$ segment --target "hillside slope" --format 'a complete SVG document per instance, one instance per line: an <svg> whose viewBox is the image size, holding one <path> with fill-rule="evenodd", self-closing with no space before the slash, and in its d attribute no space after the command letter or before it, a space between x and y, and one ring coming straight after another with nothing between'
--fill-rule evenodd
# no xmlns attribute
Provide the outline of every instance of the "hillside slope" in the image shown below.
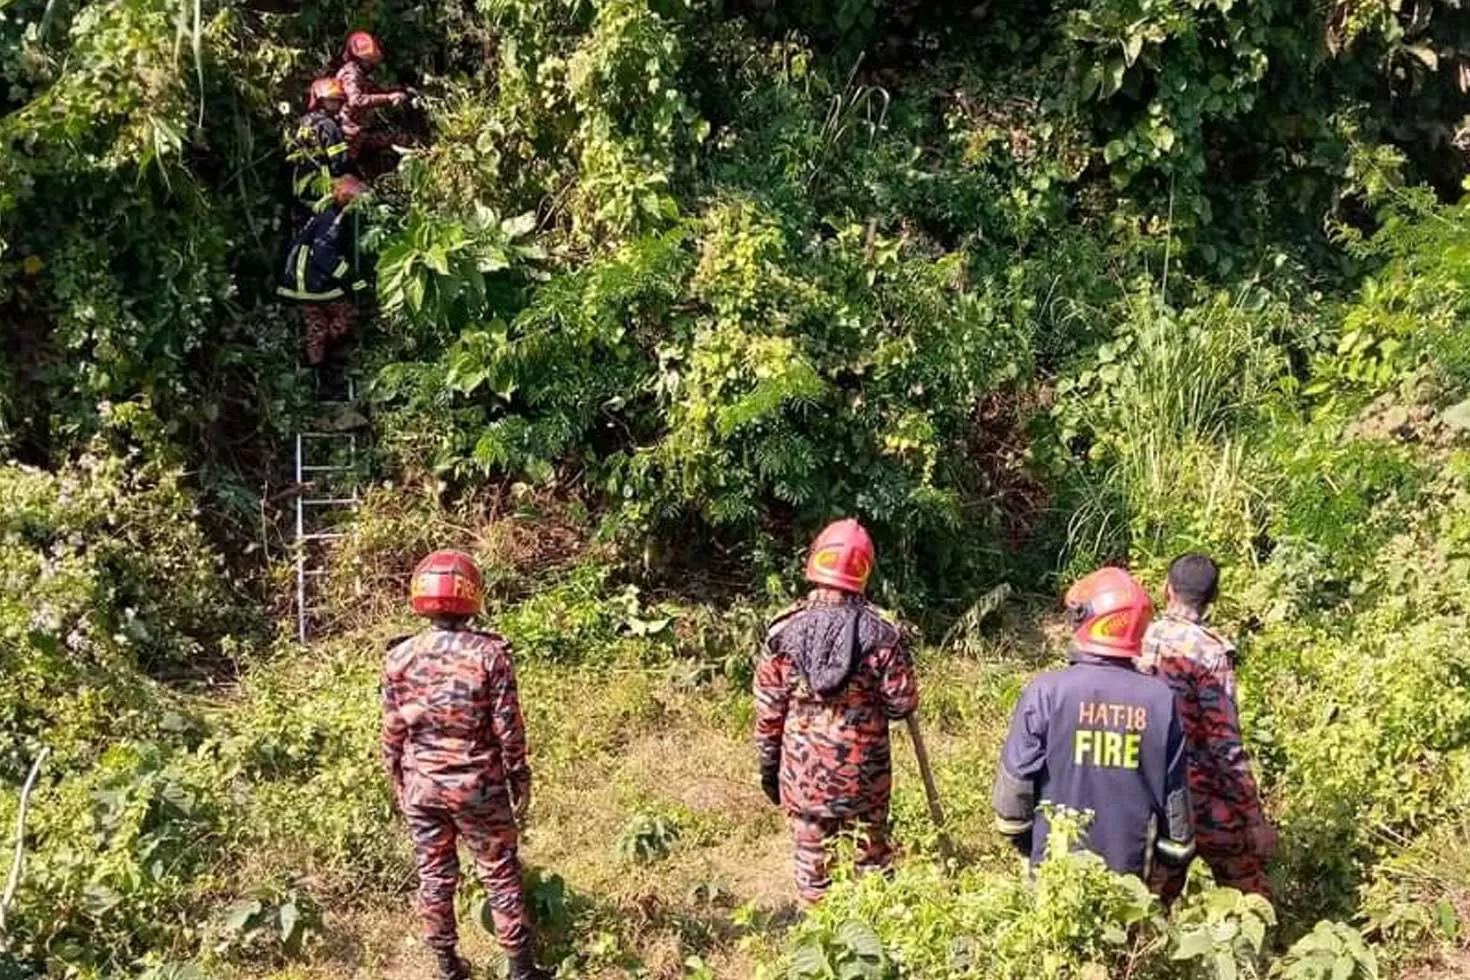
<svg viewBox="0 0 1470 980"><path fill-rule="evenodd" d="M272 0L13 0L0 13L0 827L13 828L32 761L49 748L20 842L28 860L0 934L0 977L410 976L424 967L411 931L409 853L376 761L378 668L384 640L406 629L404 573L432 547L467 548L487 570L491 623L516 644L539 783L528 848L538 920L565 976L1030 978L1453 975L1465 944L1470 818L1470 206L1465 200L1470 28L1455 2L914 1L490 0L429 5ZM1001 729L1024 680L1063 652L1046 623L1066 582L1101 563L1124 563L1155 589L1171 556L1207 549L1227 570L1219 623L1241 639L1245 733L1283 837L1275 910L1200 883L1168 922L1132 884L1075 855L1050 862L1029 889L989 825L987 797ZM924 708L957 853L940 847L902 744L896 822L906 855L895 878L841 883L818 915L791 917L783 830L752 778L750 672L764 618L796 596L805 543L830 518L851 513L874 529L880 557L873 598L916 624ZM372 162L373 192L354 208L378 276L343 366L361 380L355 484L365 500L320 585L326 630L308 646L292 643L293 436L317 425L334 378L301 367L298 315L275 302L271 281L304 203L294 200L282 140L305 91L357 27L384 39L383 82L414 84L426 109L411 153Z"/></svg>

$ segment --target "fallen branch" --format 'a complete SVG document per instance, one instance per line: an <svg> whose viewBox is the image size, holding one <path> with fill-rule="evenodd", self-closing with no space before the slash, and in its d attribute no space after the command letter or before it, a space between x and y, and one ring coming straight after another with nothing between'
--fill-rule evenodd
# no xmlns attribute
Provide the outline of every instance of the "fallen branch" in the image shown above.
<svg viewBox="0 0 1470 980"><path fill-rule="evenodd" d="M8 929L7 914L20 881L24 858L24 833L25 821L30 798L41 769L51 751L49 747L43 747L33 763L21 793L17 815L14 854L3 896L0 896L0 943L8 943Z"/></svg>

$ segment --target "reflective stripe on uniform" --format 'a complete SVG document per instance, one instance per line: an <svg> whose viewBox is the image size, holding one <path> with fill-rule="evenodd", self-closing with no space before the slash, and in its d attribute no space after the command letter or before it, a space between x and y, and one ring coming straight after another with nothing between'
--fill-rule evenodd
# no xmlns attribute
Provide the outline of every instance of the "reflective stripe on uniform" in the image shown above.
<svg viewBox="0 0 1470 980"><path fill-rule="evenodd" d="M342 298L345 292L339 287L323 293L316 293L293 290L283 286L277 288L277 293L280 297L307 302L322 302Z"/></svg>
<svg viewBox="0 0 1470 980"><path fill-rule="evenodd" d="M341 279L347 272L349 268L348 264L345 259L340 261L334 268L331 274L334 279Z"/></svg>
<svg viewBox="0 0 1470 980"><path fill-rule="evenodd" d="M308 293L306 276L309 258L309 247L303 245L296 248L297 255L295 264L296 278L296 292L300 294Z"/></svg>
<svg viewBox="0 0 1470 980"><path fill-rule="evenodd" d="M1014 837L1025 833L1033 827L1034 820L1013 820L998 816L995 820L995 826L998 832L1005 836Z"/></svg>
<svg viewBox="0 0 1470 980"><path fill-rule="evenodd" d="M1176 863L1182 863L1193 857L1195 850L1195 844L1193 838L1185 842L1180 842L1167 839L1160 839L1156 845L1159 852Z"/></svg>

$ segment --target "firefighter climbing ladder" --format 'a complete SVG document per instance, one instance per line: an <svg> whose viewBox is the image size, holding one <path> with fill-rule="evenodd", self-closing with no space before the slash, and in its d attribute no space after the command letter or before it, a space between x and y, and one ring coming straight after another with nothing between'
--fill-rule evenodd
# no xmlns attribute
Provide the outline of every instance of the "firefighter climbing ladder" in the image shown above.
<svg viewBox="0 0 1470 980"><path fill-rule="evenodd" d="M298 642L306 643L319 623L314 617L327 610L313 603L318 585L329 574L334 542L346 536L348 525L360 505L357 467L360 449L358 432L333 425L314 431L299 430L295 438L295 479L296 485L294 535L296 583L295 599ZM356 396L356 380L349 375L345 377L345 400L322 400L317 403L324 413L334 410L349 412ZM322 383L318 379L319 397Z"/></svg>

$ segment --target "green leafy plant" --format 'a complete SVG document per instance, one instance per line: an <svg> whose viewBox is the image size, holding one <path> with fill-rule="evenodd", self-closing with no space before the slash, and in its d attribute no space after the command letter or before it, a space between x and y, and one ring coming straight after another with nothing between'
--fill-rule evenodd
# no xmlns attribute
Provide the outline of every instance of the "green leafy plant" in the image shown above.
<svg viewBox="0 0 1470 980"><path fill-rule="evenodd" d="M862 921L849 919L830 931L807 936L791 950L787 975L794 980L880 980L891 975L891 968L877 935Z"/></svg>
<svg viewBox="0 0 1470 980"><path fill-rule="evenodd" d="M320 930L320 913L309 899L293 889L282 893L266 893L261 897L244 898L229 906L224 912L221 922L224 938L217 948L219 953L236 954L261 948L278 949L286 957L298 957L305 946Z"/></svg>
<svg viewBox="0 0 1470 980"><path fill-rule="evenodd" d="M631 864L646 864L656 862L668 856L681 834L681 826L671 818L656 814L640 813L633 816L622 829L615 845L615 854L621 861Z"/></svg>
<svg viewBox="0 0 1470 980"><path fill-rule="evenodd" d="M385 239L378 267L380 297L385 312L404 315L412 321L444 327L467 326L486 316L493 298L487 278L544 257L538 246L517 242L535 229L535 215L529 214L503 220L486 205L477 204L465 217L447 218L411 210L401 233Z"/></svg>
<svg viewBox="0 0 1470 980"><path fill-rule="evenodd" d="M1172 960L1185 962L1196 961L1216 980L1233 980L1237 977L1255 975L1264 951L1267 929L1276 924L1275 914L1269 902L1261 896L1243 894L1235 889L1226 887L1211 890L1186 904L1173 919L1174 944L1169 956Z"/></svg>
<svg viewBox="0 0 1470 980"><path fill-rule="evenodd" d="M1376 957L1357 930L1341 923L1321 922L1309 934L1298 940L1272 968L1270 975L1288 980L1374 980L1379 976Z"/></svg>

